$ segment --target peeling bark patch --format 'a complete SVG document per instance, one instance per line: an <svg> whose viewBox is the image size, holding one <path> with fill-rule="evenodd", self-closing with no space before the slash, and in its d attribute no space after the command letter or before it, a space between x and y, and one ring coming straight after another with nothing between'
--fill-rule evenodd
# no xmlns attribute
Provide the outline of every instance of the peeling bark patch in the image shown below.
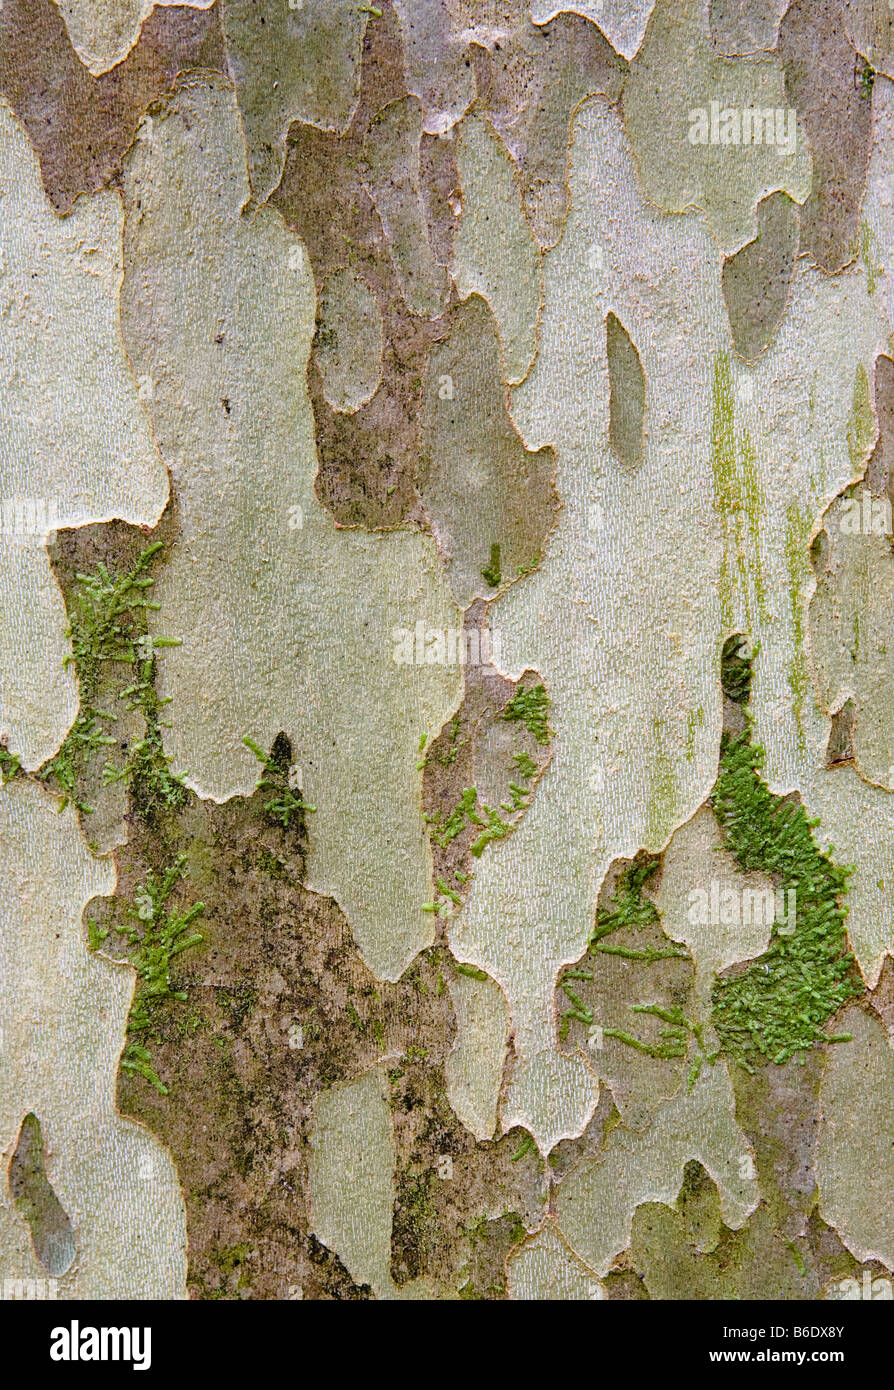
<svg viewBox="0 0 894 1390"><path fill-rule="evenodd" d="M0 405L0 488L4 515L0 562L0 583L5 609L17 618L0 629L0 721L9 749L33 770L58 750L77 712L73 676L62 664L69 650L63 601L51 571L45 544L51 532L117 515L138 523L155 524L166 502L167 481L121 340L118 298L121 258L122 216L119 199L109 190L84 203L63 221L49 205L41 183L37 161L21 126L5 104L0 104L0 182L4 190L0 220L3 259L0 271L0 354L7 383Z"/></svg>
<svg viewBox="0 0 894 1390"><path fill-rule="evenodd" d="M34 1114L28 1114L24 1118L15 1151L10 1161L8 1173L9 1190L17 1209L29 1225L35 1254L51 1277L59 1278L69 1270L77 1254L76 1241L70 1220L60 1203L46 1174L40 1122Z"/></svg>
<svg viewBox="0 0 894 1390"><path fill-rule="evenodd" d="M279 182L283 166L286 133L290 122L298 119L325 130L343 131L351 120L359 89L358 72L368 14L352 0L329 0L324 4L289 5L283 0L220 0L222 25L226 40L230 72L235 83L246 141L252 192L263 203Z"/></svg>
<svg viewBox="0 0 894 1390"><path fill-rule="evenodd" d="M336 411L353 413L370 400L377 390L381 377L383 344L382 321L377 301L365 281L351 271L335 271L326 281L317 311L317 327L314 343L314 354L328 404Z"/></svg>
<svg viewBox="0 0 894 1390"><path fill-rule="evenodd" d="M492 597L495 590L517 579L539 560L556 515L557 499L553 483L554 457L552 449L526 450L510 418L494 321L484 301L476 295L451 312L444 340L433 349L429 360L424 392L418 489L448 569L451 585L458 604L464 609L477 597ZM499 563L495 568L491 562L493 546L498 547Z"/></svg>
<svg viewBox="0 0 894 1390"><path fill-rule="evenodd" d="M786 97L781 66L774 56L722 59L714 55L703 32L699 0L658 0L643 44L633 64L623 94L624 120L647 197L668 211L682 211L692 203L705 211L723 251L731 254L755 234L754 207L760 197L778 189L801 203L810 191L811 159L805 136ZM753 126L743 138L743 112L773 110L773 142L757 140ZM674 60L681 48L688 55L685 65Z"/></svg>
<svg viewBox="0 0 894 1390"><path fill-rule="evenodd" d="M727 57L772 50L776 47L780 23L788 7L788 0L710 0L710 34L716 50Z"/></svg>
<svg viewBox="0 0 894 1390"><path fill-rule="evenodd" d="M483 119L471 117L464 121L458 137L457 163L462 196L462 213L454 242L453 276L461 299L478 292L491 306L500 336L504 381L515 384L525 378L536 353L541 294L540 279L540 254L524 212L516 170L503 143Z"/></svg>
<svg viewBox="0 0 894 1390"><path fill-rule="evenodd" d="M411 97L403 97L384 108L371 123L364 140L362 174L379 215L404 298L411 313L422 318L436 318L441 311L446 279L443 270L434 259L428 237L428 228L422 201L419 152L422 133L422 113L418 101Z"/></svg>
<svg viewBox="0 0 894 1390"><path fill-rule="evenodd" d="M820 1092L821 1123L817 1141L817 1174L821 1214L838 1229L842 1240L861 1263L877 1258L890 1270L894 1270L894 1164L891 1135L894 1124L894 1052L882 1025L871 1015L854 1006L842 1015L841 1026L853 1035L853 1045L847 1058L835 1051L828 1061Z"/></svg>
<svg viewBox="0 0 894 1390"><path fill-rule="evenodd" d="M477 108L483 111L518 165L527 216L541 247L553 246L561 234L568 208L566 170L572 113L581 100L599 91L615 102L622 88L627 66L595 26L579 14L562 13L539 29L530 24L525 0L503 9L512 22L496 31L484 47L473 48L478 96Z"/></svg>
<svg viewBox="0 0 894 1390"><path fill-rule="evenodd" d="M69 213L78 195L104 187L118 179L125 150L133 141L142 115L171 85L179 73L195 68L224 69L225 61L216 8L158 7L147 17L134 50L112 70L95 77L78 61L54 0L7 0L0 12L0 90L22 122L40 161L42 179L49 199L58 213Z"/></svg>
<svg viewBox="0 0 894 1390"><path fill-rule="evenodd" d="M389 7L366 30L358 105L349 130L341 138L298 123L291 128L283 177L270 200L305 244L319 294L329 274L346 269L361 277L374 293L383 324L382 380L372 399L349 416L333 410L326 400L314 361L307 379L315 414L318 460L316 494L340 525L389 529L418 514L415 488L419 443L419 416L423 378L431 345L443 335L442 321L414 317L407 306L379 213L361 176L367 130L378 113L406 95L398 30L393 11ZM450 143L438 141L437 159L423 142L418 148L418 183L427 245L446 259L454 216L448 201L455 186ZM439 266L432 258L427 267L440 284ZM393 200L398 208L407 207L405 193ZM421 239L424 227L418 219L414 224Z"/></svg>
<svg viewBox="0 0 894 1390"><path fill-rule="evenodd" d="M843 30L844 8L842 0L798 0L789 8L781 27L777 52L784 71L786 96L797 110L809 142L813 162L812 189L801 213L801 248L826 270L835 273L853 257L858 249L860 208L864 193L872 134L872 103L855 78L855 53Z"/></svg>
<svg viewBox="0 0 894 1390"><path fill-rule="evenodd" d="M843 26L849 40L858 53L869 62L874 70L894 78L894 16L886 0L843 0Z"/></svg>
<svg viewBox="0 0 894 1390"><path fill-rule="evenodd" d="M785 311L799 245L799 224L797 208L785 194L775 194L761 201L757 208L758 237L722 263L722 286L735 348L745 360L755 360L770 343Z"/></svg>
<svg viewBox="0 0 894 1390"><path fill-rule="evenodd" d="M458 630L459 614L449 594L432 539L410 530L381 536L337 530L314 494L313 420L303 376L314 324L313 281L304 248L269 207L242 218L247 182L233 96L220 83L186 86L173 101L151 146L142 144L127 167L128 267L124 290L125 330L138 370L156 382L150 413L178 490L181 531L158 583L158 601L167 607L167 636L181 641L163 665L159 692L180 702L181 718L165 734L166 752L195 789L218 800L252 791L257 761L244 745L246 735L266 751L282 729L292 741L308 801L318 808L309 828L310 883L339 899L380 977L395 980L433 937L422 907L431 895L431 861L419 804L421 781L416 755L420 736L433 736L460 702L461 678L457 665L427 661L407 669L399 660L400 634L420 622L441 633ZM187 262L203 288L185 322L171 312ZM379 749L379 774L358 788L355 763L361 747ZM205 483L208 467L234 492L232 508L212 505ZM338 644L320 640L320 601L334 605L332 625L344 634ZM172 206L160 190L176 168L191 196ZM356 839L352 848L344 813L350 806ZM212 161L218 183L213 188L206 173ZM160 243L171 249L164 259L154 253ZM230 417L219 406L223 398L233 403ZM245 586L234 578L244 564ZM193 402L184 418L182 399Z"/></svg>
<svg viewBox="0 0 894 1390"><path fill-rule="evenodd" d="M643 460L646 407L646 382L639 354L627 331L614 313L610 312L606 320L606 347L610 392L610 436L612 447L619 460L625 467L636 468Z"/></svg>
<svg viewBox="0 0 894 1390"><path fill-rule="evenodd" d="M155 6L168 6L177 0L110 0L63 0L55 0L64 18L74 48L80 60L93 76L99 76L124 61L138 40L143 23L150 17ZM184 0L194 8L204 9L213 4L215 0Z"/></svg>

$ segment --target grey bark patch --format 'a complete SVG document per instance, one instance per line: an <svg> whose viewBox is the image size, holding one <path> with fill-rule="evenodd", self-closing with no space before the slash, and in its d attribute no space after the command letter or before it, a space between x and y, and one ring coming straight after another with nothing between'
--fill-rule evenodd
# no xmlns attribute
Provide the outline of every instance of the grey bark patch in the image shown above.
<svg viewBox="0 0 894 1390"><path fill-rule="evenodd" d="M866 181L872 134L872 104L854 80L855 54L844 32L842 0L795 0L781 26L777 52L784 68L786 97L795 107L807 134L813 162L813 185L802 212L801 246L825 271L837 272L854 257L859 227L859 212Z"/></svg>
<svg viewBox="0 0 894 1390"><path fill-rule="evenodd" d="M360 9L350 0L328 0L324 3L287 4L285 0L221 0L222 26L226 36L230 71L236 88L246 142L252 192L259 202L266 201L282 175L286 135L290 122L299 119L326 130L342 132L350 123L359 93L358 69L362 58L364 33L369 10Z"/></svg>
<svg viewBox="0 0 894 1390"><path fill-rule="evenodd" d="M877 358L875 366L875 410L878 423L878 439L868 462L865 475L866 485L873 497L881 499L886 498L894 504L894 360L885 354Z"/></svg>
<svg viewBox="0 0 894 1390"><path fill-rule="evenodd" d="M46 1175L40 1121L30 1112L23 1121L17 1145L9 1166L9 1189L18 1210L28 1223L36 1256L53 1278L62 1277L71 1266L78 1250L71 1222Z"/></svg>
<svg viewBox="0 0 894 1390"><path fill-rule="evenodd" d="M826 754L826 766L833 766L853 761L854 757L854 726L855 708L853 699L848 699L839 711L833 715Z"/></svg>
<svg viewBox="0 0 894 1390"><path fill-rule="evenodd" d="M448 576L459 606L464 608L476 597L484 597L537 561L554 522L558 503L553 481L554 451L550 448L527 450L512 422L507 392L501 375L500 352L494 320L484 300L474 294L450 315L447 338L433 348L425 381L418 488L443 555L448 558ZM495 567L494 545L500 547Z"/></svg>
<svg viewBox="0 0 894 1390"><path fill-rule="evenodd" d="M796 205L783 193L774 193L761 201L757 208L758 236L723 263L722 286L736 351L746 360L754 360L769 345L785 312L799 245L799 219Z"/></svg>
<svg viewBox="0 0 894 1390"><path fill-rule="evenodd" d="M613 450L622 464L630 468L636 468L643 459L646 404L646 381L638 351L627 331L614 313L609 312L606 321L606 346L610 387L610 437Z"/></svg>
<svg viewBox="0 0 894 1390"><path fill-rule="evenodd" d="M710 0L710 32L715 48L725 56L735 56L773 49L777 41L780 22L787 8L788 0Z"/></svg>
<svg viewBox="0 0 894 1390"><path fill-rule="evenodd" d="M315 360L322 379L327 402L333 410L352 414L373 396L380 382L383 345L382 320L376 299L365 280L348 270L338 270L328 277L318 304L316 333L313 346Z"/></svg>

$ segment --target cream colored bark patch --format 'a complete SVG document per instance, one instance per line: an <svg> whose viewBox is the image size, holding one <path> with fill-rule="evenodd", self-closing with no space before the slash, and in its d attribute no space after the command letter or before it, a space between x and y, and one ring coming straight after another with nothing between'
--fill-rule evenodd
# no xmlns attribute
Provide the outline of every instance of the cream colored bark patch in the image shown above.
<svg viewBox="0 0 894 1390"><path fill-rule="evenodd" d="M601 1276L605 1276L614 1258L630 1244L632 1215L639 1205L653 1201L671 1205L679 1192L686 1162L696 1158L707 1170L719 1188L722 1218L731 1229L739 1229L758 1204L759 1193L751 1151L736 1121L734 1095L724 1061L705 1068L690 1094L683 1090L656 1114L654 1121L644 1133L636 1133L619 1126L611 1132L603 1154L572 1171L558 1189L556 1204L559 1228L577 1254Z"/></svg>
<svg viewBox="0 0 894 1390"><path fill-rule="evenodd" d="M75 52L93 76L99 76L122 61L138 41L143 23L156 5L185 5L195 9L208 9L215 0L55 0L64 18Z"/></svg>
<svg viewBox="0 0 894 1390"><path fill-rule="evenodd" d="M655 0L582 0L576 4L557 4L552 0L533 0L531 7L531 18L535 24L545 24L558 14L565 12L575 12L597 24L615 49L627 59L632 59L640 47L652 12L655 6Z"/></svg>
<svg viewBox="0 0 894 1390"><path fill-rule="evenodd" d="M458 973L450 982L450 990L457 1020L457 1037L445 1066L448 1099L455 1113L479 1141L494 1138L497 1124L497 1107L509 1033L508 1004L499 986L489 979L481 980Z"/></svg>
<svg viewBox="0 0 894 1390"><path fill-rule="evenodd" d="M329 276L324 284L317 315L317 331L314 343L314 356L322 379L325 398L335 411L353 413L373 397L381 379L383 344L382 316L375 297L365 280L347 269L341 269Z"/></svg>
<svg viewBox="0 0 894 1390"><path fill-rule="evenodd" d="M316 1098L310 1142L309 1174L312 1229L318 1238L340 1257L356 1284L369 1286L378 1299L432 1297L423 1279L398 1288L391 1277L391 1227L395 1195L393 1177L395 1150L392 1122L387 1100L387 1078L380 1068L355 1081L333 1087Z"/></svg>
<svg viewBox="0 0 894 1390"><path fill-rule="evenodd" d="M376 535L338 529L314 495L314 429L304 374L315 320L312 273L301 244L269 208L242 215L248 189L235 100L221 84L187 86L131 154L126 174L127 268L123 297L126 334L134 362L155 383L151 408L157 439L175 478L181 532L158 579L159 630L184 642L166 658L158 685L174 699L166 749L200 795L220 800L252 792L260 768L241 741L246 734L268 749L280 730L289 735L308 803L308 886L339 901L368 964L381 977L396 980L416 953L433 941L432 918L421 910L431 897L431 853L421 814L420 738L433 738L461 702L461 668L431 662L400 664L403 632L457 630L461 624L431 538L410 531Z"/></svg>
<svg viewBox="0 0 894 1390"><path fill-rule="evenodd" d="M516 384L526 377L537 350L537 324L541 301L540 251L525 215L517 172L508 151L487 121L472 115L461 125L457 145L457 164L462 194L462 214L454 242L453 277L461 299L478 292L490 303L501 339L505 381Z"/></svg>
<svg viewBox="0 0 894 1390"><path fill-rule="evenodd" d="M446 286L446 273L434 258L429 239L429 230L421 198L419 148L422 131L422 110L416 97L406 97L391 103L373 120L364 142L364 177L379 214L404 298L411 312L421 317L434 318L440 314Z"/></svg>
<svg viewBox="0 0 894 1390"><path fill-rule="evenodd" d="M852 1034L853 1041L831 1047L820 1090L820 1123L817 1141L816 1165L820 1214L834 1227L847 1247L863 1263L875 1258L894 1270L894 1069L894 1049L881 1023L875 1017L854 1006L840 1018L839 1031Z"/></svg>
<svg viewBox="0 0 894 1390"><path fill-rule="evenodd" d="M363 39L370 12L354 0L304 0L298 5L284 0L221 0L221 13L232 77L235 83L247 146L252 193L259 203L266 200L281 178L285 155L285 141L290 122L299 120L327 131L344 132L351 120L359 94Z"/></svg>
<svg viewBox="0 0 894 1390"><path fill-rule="evenodd" d="M24 133L4 103L0 105L0 367L4 384L0 406L0 587L5 615L0 634L0 733L30 770L55 754L78 711L75 676L61 664L68 651L66 610L44 544L56 528L121 517L136 524L155 525L167 500L167 482L120 338L118 295L121 278L121 208L117 196L106 192L84 201L63 221L46 200L37 160Z"/></svg>
<svg viewBox="0 0 894 1390"><path fill-rule="evenodd" d="M565 1243L553 1223L549 1223L512 1254L507 1263L507 1287L510 1299L525 1301L564 1301L597 1300L603 1296L603 1285Z"/></svg>
<svg viewBox="0 0 894 1390"><path fill-rule="evenodd" d="M659 0L644 42L632 66L623 94L624 123L636 154L640 177L647 195L664 210L680 212L693 204L705 211L723 250L732 254L756 235L755 204L770 191L786 191L796 202L804 202L811 189L811 159L804 132L786 95L781 65L774 57L721 59L714 55L707 40L705 6L701 0Z"/></svg>
<svg viewBox="0 0 894 1390"><path fill-rule="evenodd" d="M144 1127L122 1118L116 1110L116 1077L134 985L134 972L88 951L81 922L83 909L93 896L113 893L116 879L113 861L95 859L88 850L72 806L60 815L57 801L32 782L17 779L0 792L0 837L5 848L0 864L0 1260L5 1276L38 1280L59 1274L59 1297L85 1299L186 1297L186 1214L171 1156ZM15 1209L7 1184L7 1170L28 1113L40 1121L46 1176L73 1228L77 1257L66 1273L48 1268L36 1258L25 1218Z"/></svg>

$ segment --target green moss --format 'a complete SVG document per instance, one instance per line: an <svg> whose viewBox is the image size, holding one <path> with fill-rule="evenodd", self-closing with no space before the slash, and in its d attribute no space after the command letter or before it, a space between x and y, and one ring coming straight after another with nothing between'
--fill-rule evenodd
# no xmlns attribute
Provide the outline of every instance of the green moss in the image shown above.
<svg viewBox="0 0 894 1390"><path fill-rule="evenodd" d="M464 963L453 961L452 964L457 973L462 974L474 979L481 981L486 981L490 978L485 971Z"/></svg>
<svg viewBox="0 0 894 1390"><path fill-rule="evenodd" d="M41 772L43 779L63 794L62 807L72 801L84 814L91 811L78 794L82 778L94 757L117 742L109 731L118 718L117 713L99 708L96 703L111 666L130 666L132 680L117 694L131 712L140 711L145 725L145 736L133 743L123 767L108 763L103 768L103 784L122 782L130 788L134 805L149 820L163 809L181 807L189 797L181 776L173 776L163 750L161 710L167 702L159 699L155 689L157 650L179 644L176 640L148 634L147 613L160 607L147 596L154 581L146 572L163 546L158 541L142 552L133 569L123 574L112 573L100 562L94 574L78 573L69 613L68 635L73 650L64 663L75 665L80 693L79 715L56 756Z"/></svg>
<svg viewBox="0 0 894 1390"><path fill-rule="evenodd" d="M482 809L486 818L484 827L470 846L470 852L475 857L480 857L491 840L504 838L509 832L512 827L501 819L497 811L483 805Z"/></svg>
<svg viewBox="0 0 894 1390"><path fill-rule="evenodd" d="M801 513L793 502L788 506L784 541L789 583L789 599L792 631L791 640L793 655L788 665L787 676L792 696L792 707L801 751L807 751L803 727L803 715L809 680L805 653L804 628L801 591L808 563L806 550L810 527L809 518Z"/></svg>
<svg viewBox="0 0 894 1390"><path fill-rule="evenodd" d="M482 825L483 823L477 813L477 788L471 787L463 790L460 801L441 828L433 823L430 833L435 842L444 848L465 829L467 823Z"/></svg>
<svg viewBox="0 0 894 1390"><path fill-rule="evenodd" d="M733 593L734 589L733 564L736 568L743 603L748 614L752 587L761 618L767 618L766 597L761 557L761 531L763 503L754 447L746 430L736 443L734 397L729 354L721 351L715 360L712 390L713 396L711 454L715 508L721 516L724 532L724 552L720 576L721 622L725 630L734 625ZM751 552L746 553L743 527L747 525Z"/></svg>
<svg viewBox="0 0 894 1390"><path fill-rule="evenodd" d="M873 232L867 221L864 218L861 222L860 235L860 250L866 274L866 281L867 293L870 297L874 294L881 268L876 263L875 257L878 253L877 241Z"/></svg>
<svg viewBox="0 0 894 1390"><path fill-rule="evenodd" d="M542 683L531 687L518 690L507 705L502 714L504 720L520 720L540 745L547 745L551 739L547 720L549 705L549 699Z"/></svg>
<svg viewBox="0 0 894 1390"><path fill-rule="evenodd" d="M397 1174L394 1215L392 1229L392 1260L396 1275L400 1272L402 1283L428 1274L431 1262L444 1240L436 1202L437 1180L432 1169L411 1164Z"/></svg>
<svg viewBox="0 0 894 1390"><path fill-rule="evenodd" d="M757 653L749 655L746 641L741 634L732 634L724 643L721 654L721 684L724 696L736 703L746 705L750 700L753 656Z"/></svg>
<svg viewBox="0 0 894 1390"><path fill-rule="evenodd" d="M18 756L12 755L4 745L0 745L0 778L4 786L18 774L21 769L21 762Z"/></svg>
<svg viewBox="0 0 894 1390"><path fill-rule="evenodd" d="M855 66L855 80L859 80L859 88L860 96L867 100L871 100L876 73L869 62L861 55L857 55Z"/></svg>
<svg viewBox="0 0 894 1390"><path fill-rule="evenodd" d="M171 980L173 959L203 941L202 933L188 931L192 924L206 910L201 902L182 912L168 910L167 903L176 885L184 876L186 856L181 854L161 877L148 873L144 884L136 888L133 903L127 906L123 921L101 928L94 919L87 919L90 949L98 949L112 933L122 940L137 974L137 986L127 1023L127 1040L120 1064L122 1070L141 1075L165 1096L169 1092L152 1065L151 1053L145 1045L154 1031L160 1007L171 1000L185 1001L188 994Z"/></svg>
<svg viewBox="0 0 894 1390"><path fill-rule="evenodd" d="M687 710L687 718L685 742L686 758L691 763L695 755L695 737L697 729L704 724L704 709L700 705L696 710L691 709Z"/></svg>
<svg viewBox="0 0 894 1390"><path fill-rule="evenodd" d="M535 1149L535 1143L533 1138L529 1133L524 1132L520 1145L516 1152L510 1156L510 1162L517 1162L528 1153Z"/></svg>
<svg viewBox="0 0 894 1390"><path fill-rule="evenodd" d="M626 927L642 927L659 921L659 914L654 904L643 896L643 886L656 871L660 862L658 858L643 855L638 857L618 878L608 909L598 908L596 923L590 937L590 951L605 949L600 944L604 938Z"/></svg>
<svg viewBox="0 0 894 1390"><path fill-rule="evenodd" d="M275 755L275 748L269 755L250 737L244 735L242 742L255 755L265 770L266 775L259 778L255 789L271 789L274 795L264 803L264 810L275 823L288 829L293 818L304 812L314 812L317 808L307 803L290 787L288 757L282 758Z"/></svg>
<svg viewBox="0 0 894 1390"><path fill-rule="evenodd" d="M664 841L675 818L678 799L678 783L675 762L666 749L664 739L664 723L657 715L653 721L656 750L647 814L646 836L648 844L654 846Z"/></svg>
<svg viewBox="0 0 894 1390"><path fill-rule="evenodd" d="M803 807L773 794L760 778L764 750L752 744L749 726L738 738L723 737L719 775L711 799L716 817L725 830L727 843L743 872L757 871L780 880L782 890L795 890L796 925L792 935L781 935L775 923L769 950L746 968L716 980L712 995L712 1021L724 1053L748 1069L759 1056L780 1064L828 1039L822 1027L842 1005L862 992L854 977L854 959L846 949L845 908L840 903L850 870L836 866L817 846L811 830L819 822L808 820Z"/></svg>
<svg viewBox="0 0 894 1390"><path fill-rule="evenodd" d="M734 404L729 355L725 352L719 353L715 361L712 389L713 395L711 450L715 504L722 513L731 514L741 507L741 493L736 466L734 423Z"/></svg>
<svg viewBox="0 0 894 1390"><path fill-rule="evenodd" d="M503 838L512 830L514 823L505 822L497 811L482 803L479 807L477 789L471 786L463 790L460 801L442 826L436 821L429 821L431 839L442 848L446 848L469 824L480 828L480 834L470 843L469 850L474 857L480 858L489 842ZM510 780L509 786L512 802L501 804L501 809L511 814L526 810L530 789ZM459 904L458 896L439 878L438 887L444 898ZM424 904L422 910L447 915L449 908L436 902ZM515 756L516 766L536 768L536 764L524 754Z"/></svg>
<svg viewBox="0 0 894 1390"><path fill-rule="evenodd" d="M500 551L499 543L492 543L490 550L490 560L488 565L481 569L481 573L489 586L497 589L502 581Z"/></svg>
<svg viewBox="0 0 894 1390"><path fill-rule="evenodd" d="M457 740L461 725L461 716L458 714L453 717L447 738L447 745L436 754L437 760L444 766L451 766L456 759L458 752Z"/></svg>
<svg viewBox="0 0 894 1390"><path fill-rule="evenodd" d="M525 780L529 780L537 773L537 765L531 757L526 753L522 752L514 755L513 760L518 770L519 775Z"/></svg>
<svg viewBox="0 0 894 1390"><path fill-rule="evenodd" d="M591 955L608 954L649 965L665 959L678 958L688 959L688 952L669 941L665 946L618 943L605 939L632 928L635 932L660 922L660 915L652 902L643 896L644 885L657 870L660 860L656 857L641 855L619 875L608 908L599 906L588 949ZM566 982L572 978L588 978L589 971L566 971L559 983L573 1006L564 1011L560 1031L562 1041L567 1037L572 1019L588 1025L593 1022L593 1013L576 995ZM644 1052L650 1052L652 1046L622 1031L605 1029L604 1033ZM651 1012L650 1007L639 1011Z"/></svg>

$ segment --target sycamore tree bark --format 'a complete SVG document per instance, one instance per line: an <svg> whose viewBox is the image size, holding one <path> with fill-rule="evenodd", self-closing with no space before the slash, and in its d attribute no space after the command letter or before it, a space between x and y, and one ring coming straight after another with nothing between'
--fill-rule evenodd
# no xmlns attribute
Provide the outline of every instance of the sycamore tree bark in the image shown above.
<svg viewBox="0 0 894 1390"><path fill-rule="evenodd" d="M894 527L894 20L882 0L594 0L567 6L518 0L191 0L6 0L0 11L0 580L7 619L0 631L0 1291L5 1298L824 1299L892 1297L894 1265Z"/></svg>

